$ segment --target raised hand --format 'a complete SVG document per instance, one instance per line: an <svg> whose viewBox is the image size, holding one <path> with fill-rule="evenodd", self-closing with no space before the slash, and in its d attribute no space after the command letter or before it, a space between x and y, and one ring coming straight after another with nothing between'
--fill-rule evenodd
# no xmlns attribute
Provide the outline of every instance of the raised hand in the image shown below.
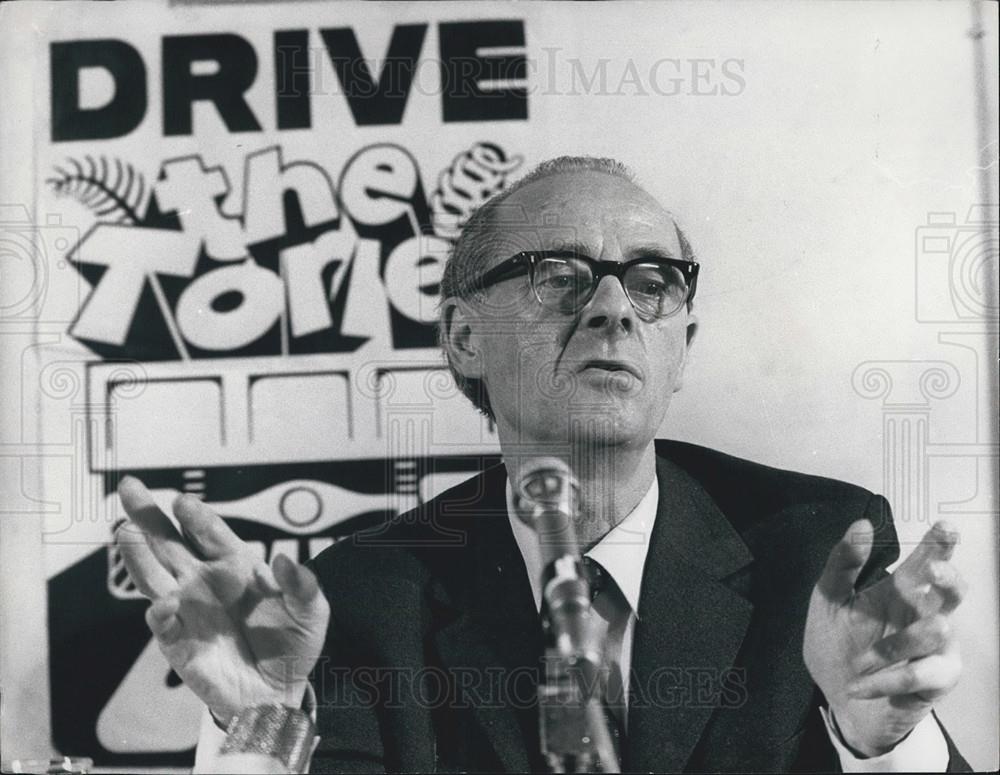
<svg viewBox="0 0 1000 775"><path fill-rule="evenodd" d="M242 708L257 703L276 702L297 706L301 701L310 673L323 647L330 609L312 572L281 555L275 556L272 567L254 557L220 517L191 495L179 496L172 506L182 534L156 505L147 489L134 477L124 477L117 490L130 519L116 531L116 540L130 573L141 592L153 602L146 614L147 622L169 664L221 722L226 722Z"/></svg>
<svg viewBox="0 0 1000 775"><path fill-rule="evenodd" d="M854 523L830 554L825 568L812 593L805 632L804 659L813 679L825 695L844 740L852 748L868 757L887 752L930 712L933 702L956 686L962 668L958 645L950 615L962 600L966 585L950 561L959 534L942 522L936 523L895 572L861 591L855 589L856 580L871 552L873 536L871 523L863 520Z"/></svg>

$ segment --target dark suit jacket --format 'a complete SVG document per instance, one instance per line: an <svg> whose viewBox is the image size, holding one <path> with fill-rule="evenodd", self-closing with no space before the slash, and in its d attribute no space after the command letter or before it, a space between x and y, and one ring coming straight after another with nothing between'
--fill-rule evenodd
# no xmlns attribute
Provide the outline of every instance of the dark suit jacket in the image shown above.
<svg viewBox="0 0 1000 775"><path fill-rule="evenodd" d="M626 771L837 771L840 765L817 710L823 699L801 660L808 599L830 550L853 521L864 516L876 526L876 545L860 583L876 579L899 554L887 501L860 488L832 480L773 469L688 444L657 441L658 510L642 584L639 618L634 635L628 733L622 759ZM525 568L507 520L504 467L500 464L382 527L355 535L323 552L312 564L331 603L332 614L327 646L315 673L320 741L311 770L470 771L543 771L535 700L543 638ZM950 769L968 768L949 739Z"/></svg>

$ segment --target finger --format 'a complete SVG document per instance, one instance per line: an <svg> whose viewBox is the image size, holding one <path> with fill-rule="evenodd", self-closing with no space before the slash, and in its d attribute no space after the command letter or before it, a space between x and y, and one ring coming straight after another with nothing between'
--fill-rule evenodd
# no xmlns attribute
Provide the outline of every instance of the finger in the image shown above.
<svg viewBox="0 0 1000 775"><path fill-rule="evenodd" d="M850 526L844 536L833 549L828 558L823 572L816 586L823 596L834 602L847 603L854 591L854 586L859 574L871 552L873 537L873 529L871 523L866 520L858 520Z"/></svg>
<svg viewBox="0 0 1000 775"><path fill-rule="evenodd" d="M125 476L118 485L118 492L124 507L132 520L147 537L149 548L163 566L175 576L194 565L195 559L184 543L182 538L167 516L159 509L148 490L139 480L131 476Z"/></svg>
<svg viewBox="0 0 1000 775"><path fill-rule="evenodd" d="M947 561L939 560L929 564L930 583L941 597L941 612L948 613L957 608L964 598L968 586L955 566Z"/></svg>
<svg viewBox="0 0 1000 775"><path fill-rule="evenodd" d="M905 660L914 660L941 652L947 645L952 635L952 628L949 619L941 614L920 619L907 627L878 641L853 661L852 667L857 674L873 673Z"/></svg>
<svg viewBox="0 0 1000 775"><path fill-rule="evenodd" d="M934 562L949 561L960 538L958 531L944 521L938 521L924 535L920 543L900 565L895 575L902 581L906 581L912 586L930 583L929 566Z"/></svg>
<svg viewBox="0 0 1000 775"><path fill-rule="evenodd" d="M269 597L281 597L282 591L270 566L262 561L255 564L253 569L255 579L258 585L258 590L262 596Z"/></svg>
<svg viewBox="0 0 1000 775"><path fill-rule="evenodd" d="M955 650L945 654L937 654L895 665L855 680L847 688L848 695L855 699L871 699L923 693L934 695L948 691L956 684L961 672L961 660Z"/></svg>
<svg viewBox="0 0 1000 775"><path fill-rule="evenodd" d="M143 595L152 600L168 595L177 590L178 586L176 579L163 567L149 547L146 535L135 525L126 521L115 531L115 541L131 578Z"/></svg>
<svg viewBox="0 0 1000 775"><path fill-rule="evenodd" d="M151 631L162 645L171 645L179 640L183 633L183 627L179 614L180 605L179 599L175 594L155 600L144 614L147 624Z"/></svg>
<svg viewBox="0 0 1000 775"><path fill-rule="evenodd" d="M289 613L296 621L302 623L314 621L325 600L323 597L316 577L310 570L294 562L284 555L278 554L273 558L272 565L274 576L281 589L284 603Z"/></svg>
<svg viewBox="0 0 1000 775"><path fill-rule="evenodd" d="M172 508L175 515L182 528L185 535L205 559L215 559L242 550L244 544L222 519L200 500L189 494L182 494L175 499Z"/></svg>

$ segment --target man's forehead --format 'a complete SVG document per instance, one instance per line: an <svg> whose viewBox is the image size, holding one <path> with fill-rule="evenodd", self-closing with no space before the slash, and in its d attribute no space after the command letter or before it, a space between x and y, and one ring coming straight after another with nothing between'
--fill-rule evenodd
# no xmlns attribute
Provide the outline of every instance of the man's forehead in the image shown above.
<svg viewBox="0 0 1000 775"><path fill-rule="evenodd" d="M670 213L645 191L627 180L601 172L588 171L559 174L533 182L512 194L497 210L494 223L501 243L509 243L509 252L572 247L594 253L605 251L627 253L655 248L659 252L678 258L683 257L675 222Z"/></svg>

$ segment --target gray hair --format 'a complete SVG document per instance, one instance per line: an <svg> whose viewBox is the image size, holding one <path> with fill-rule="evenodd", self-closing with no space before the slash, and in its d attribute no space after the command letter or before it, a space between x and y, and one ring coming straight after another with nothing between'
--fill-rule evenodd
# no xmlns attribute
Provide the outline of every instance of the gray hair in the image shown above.
<svg viewBox="0 0 1000 775"><path fill-rule="evenodd" d="M600 172L636 184L635 175L626 165L614 159L584 156L561 156L540 163L515 183L495 195L474 211L462 228L445 264L441 281L441 316L439 322L439 338L450 371L458 387L480 412L493 420L495 417L485 385L480 379L464 377L454 366L446 341L446 308L443 302L450 298L469 298L476 289L473 282L488 268L491 256L500 245L503 230L513 225L503 222L499 217L504 202L517 191L534 182L561 174L580 172ZM685 260L695 260L686 238L678 227L677 232Z"/></svg>

